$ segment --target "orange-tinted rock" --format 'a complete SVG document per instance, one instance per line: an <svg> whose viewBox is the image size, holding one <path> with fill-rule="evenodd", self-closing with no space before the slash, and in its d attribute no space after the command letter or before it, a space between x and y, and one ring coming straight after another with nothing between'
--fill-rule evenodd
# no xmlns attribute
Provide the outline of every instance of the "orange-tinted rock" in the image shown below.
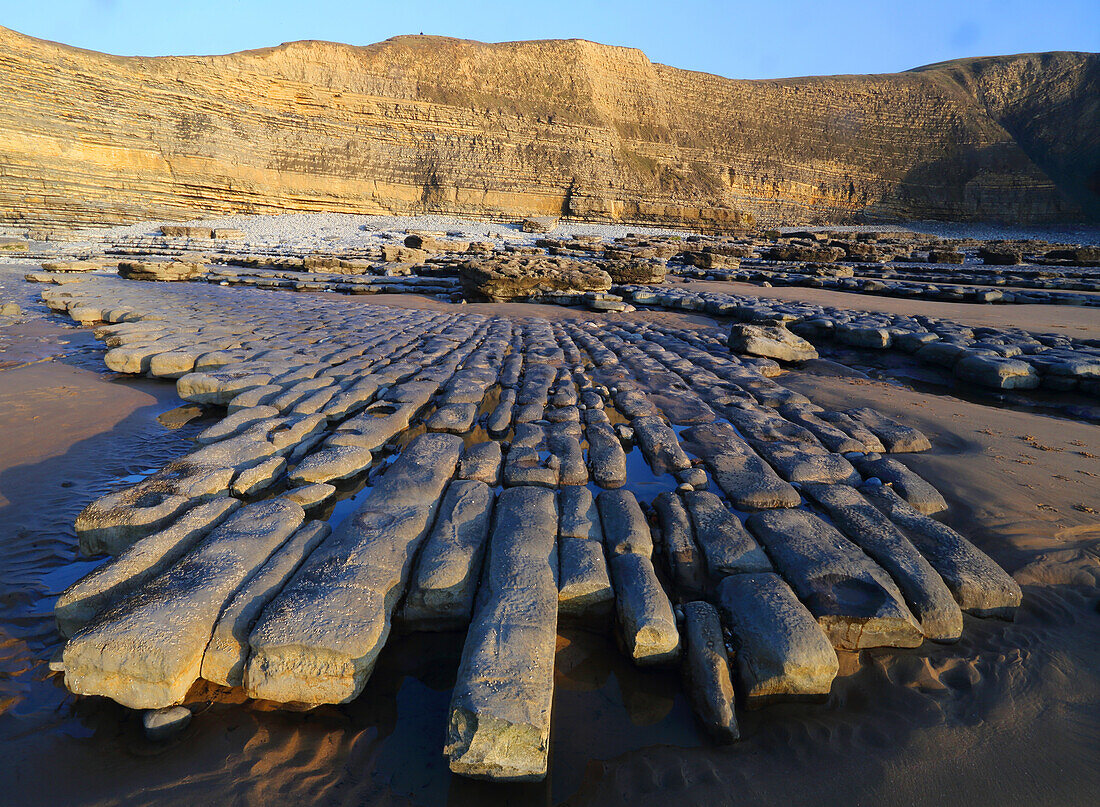
<svg viewBox="0 0 1100 807"><path fill-rule="evenodd" d="M364 47L306 41L224 56L124 58L71 48L0 29L0 95L6 100L0 127L0 223L52 228L283 211L369 213L448 213L514 219L539 217L677 225L700 229L741 229L756 219L846 220L858 214L1039 223L1100 216L1100 198L1092 180L1100 163L1097 128L1091 125L1100 55L1056 53L964 60L888 75L740 81L653 64L640 51L574 40L490 44L428 36L407 36Z"/></svg>

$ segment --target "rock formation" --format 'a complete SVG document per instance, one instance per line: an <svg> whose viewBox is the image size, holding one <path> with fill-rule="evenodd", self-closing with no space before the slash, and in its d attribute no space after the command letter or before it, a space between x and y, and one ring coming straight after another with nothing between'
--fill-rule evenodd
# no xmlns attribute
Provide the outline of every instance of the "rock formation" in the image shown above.
<svg viewBox="0 0 1100 807"><path fill-rule="evenodd" d="M0 225L93 225L235 213L326 211L357 213L439 212L491 217L547 217L729 229L757 220L845 221L860 217L960 219L1037 223L1100 218L1100 138L1095 125L1100 55L1055 53L957 61L890 75L740 81L653 64L640 51L575 40L490 44L436 37L407 36L364 47L308 41L223 56L124 58L49 43L0 28Z"/></svg>

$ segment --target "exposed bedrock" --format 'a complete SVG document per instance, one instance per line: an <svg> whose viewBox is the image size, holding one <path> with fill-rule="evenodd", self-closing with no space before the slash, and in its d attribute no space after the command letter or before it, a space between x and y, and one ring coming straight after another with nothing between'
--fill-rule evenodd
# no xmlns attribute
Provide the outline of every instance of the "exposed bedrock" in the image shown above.
<svg viewBox="0 0 1100 807"><path fill-rule="evenodd" d="M564 216L576 220L674 224L701 229L733 229L757 219L844 220L863 214L888 217L996 220L1033 223L1097 217L1100 146L1094 120L1100 57L1082 53L1051 53L954 61L897 74L738 81L651 63L641 51L576 40L489 44L429 36L405 36L364 47L308 41L223 56L124 58L71 48L4 30L0 31L0 92L6 103L0 127L0 218L9 223L72 225L192 218L204 214L330 211L357 213L447 212L483 216Z"/></svg>
<svg viewBox="0 0 1100 807"><path fill-rule="evenodd" d="M466 776L503 781L538 781L547 774L558 607L558 594L553 566L558 517L554 491L521 485L504 491L498 499L478 603L467 636L451 700L446 749L451 770Z"/></svg>
<svg viewBox="0 0 1100 807"><path fill-rule="evenodd" d="M107 609L73 635L64 648L65 683L72 692L107 696L131 708L162 708L180 702L199 675L204 652L224 605L304 520L303 508L280 498L248 505L227 519L177 565L141 586L134 594Z"/></svg>
<svg viewBox="0 0 1100 807"><path fill-rule="evenodd" d="M443 489L455 472L462 444L461 437L431 433L414 439L374 487L362 507L319 546L262 614L250 637L251 652L244 683L250 696L286 702L341 703L353 700L362 690L389 635L393 613L407 583L414 556L432 523Z"/></svg>

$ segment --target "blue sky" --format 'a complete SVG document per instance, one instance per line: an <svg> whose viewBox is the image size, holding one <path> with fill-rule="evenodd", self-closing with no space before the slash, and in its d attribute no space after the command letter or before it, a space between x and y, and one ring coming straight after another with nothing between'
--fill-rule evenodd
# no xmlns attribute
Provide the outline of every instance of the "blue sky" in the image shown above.
<svg viewBox="0 0 1100 807"><path fill-rule="evenodd" d="M495 0L446 3L421 0L97 0L0 0L0 25L38 37L121 55L167 55L224 53L302 39L323 39L366 45L395 35L421 32L488 41L558 38L579 38L640 48L654 61L740 79L824 74L890 72L959 57L1054 50L1100 51L1100 0L911 0L907 2L852 0L717 2L710 0L651 1Z"/></svg>

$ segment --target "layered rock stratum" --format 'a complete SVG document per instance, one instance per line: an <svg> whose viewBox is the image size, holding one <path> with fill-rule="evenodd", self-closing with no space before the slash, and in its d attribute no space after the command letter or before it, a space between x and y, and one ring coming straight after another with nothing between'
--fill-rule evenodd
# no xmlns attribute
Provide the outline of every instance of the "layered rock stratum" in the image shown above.
<svg viewBox="0 0 1100 807"><path fill-rule="evenodd" d="M928 218L1032 224L1100 219L1100 55L1062 52L954 61L897 74L752 81L733 80L651 63L641 51L576 40L489 44L429 36L407 36L364 47L309 41L222 56L118 58L0 30L0 224L73 227L239 213L326 211L357 213L446 213L490 217L549 215L581 220L731 229L757 222Z"/></svg>

